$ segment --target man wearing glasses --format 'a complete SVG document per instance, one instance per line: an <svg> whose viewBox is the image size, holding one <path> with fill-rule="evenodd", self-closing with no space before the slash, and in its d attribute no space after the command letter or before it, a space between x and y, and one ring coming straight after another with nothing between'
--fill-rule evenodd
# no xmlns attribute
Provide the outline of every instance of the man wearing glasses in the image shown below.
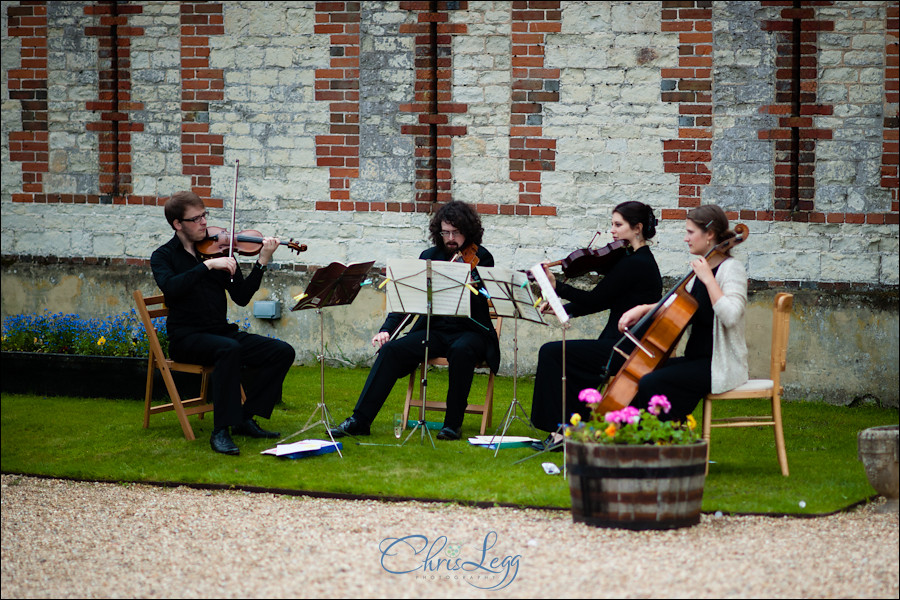
<svg viewBox="0 0 900 600"><path fill-rule="evenodd" d="M293 347L282 341L241 331L236 324L227 322L227 293L238 306L246 306L260 286L264 271L279 243L278 238L265 238L257 260L246 279L233 256L203 258L194 246L207 238L207 211L201 198L192 192L178 192L167 200L164 207L165 217L176 233L151 255L151 269L168 307L167 328L170 355L173 360L215 366L211 379L211 394L214 405L214 421L210 444L217 453L236 455L240 452L232 439L231 434L260 438L277 438L281 434L262 429L253 417L269 418L275 404L281 400L283 381L296 356ZM245 388L246 402L241 404L241 373L244 366L257 370L251 384Z"/></svg>
<svg viewBox="0 0 900 600"><path fill-rule="evenodd" d="M437 437L444 440L458 440L461 436L461 428L476 365L486 360L492 371L497 372L500 360L499 340L491 323L487 301L484 295L471 295L471 318L435 316L431 318L428 355L447 357L449 364L449 387L446 400L447 406L443 427ZM419 319L406 336L391 340L407 322L403 313L391 313L372 340L372 345L380 350L352 414L330 433L335 437L369 435L371 423L383 405L397 380L412 373L425 358L426 319ZM477 247L478 266L494 267L494 258L481 244L483 233L480 217L470 205L455 200L443 206L433 217L429 226L430 236L434 246L422 252L418 258L447 261L472 246Z"/></svg>

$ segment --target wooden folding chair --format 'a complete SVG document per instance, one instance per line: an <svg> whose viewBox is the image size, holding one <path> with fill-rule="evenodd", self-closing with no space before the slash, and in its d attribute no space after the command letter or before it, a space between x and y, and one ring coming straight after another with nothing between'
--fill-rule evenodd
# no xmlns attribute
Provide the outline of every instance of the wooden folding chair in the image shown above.
<svg viewBox="0 0 900 600"><path fill-rule="evenodd" d="M139 315L146 330L150 348L148 362L143 427L148 429L150 415L171 411L175 411L186 439L194 440L195 436L187 417L196 414L203 418L203 414L214 409L213 405L208 398L209 375L213 372L213 367L174 361L166 357L158 338L156 329L153 323L154 318L167 316L168 312L163 294L145 297L140 291L134 291L133 294ZM194 398L182 399L173 378L172 372L192 373L201 376L200 395ZM160 371L170 399L168 404L151 406L155 373L156 369ZM245 399L243 388L241 394L243 403Z"/></svg>
<svg viewBox="0 0 900 600"><path fill-rule="evenodd" d="M783 432L781 405L781 397L783 390L780 378L786 367L786 360L793 295L786 293L778 293L774 300L770 368L770 379L752 379L735 389L722 393L706 395L703 402L703 413L702 436L707 442L707 473L709 461L710 433L711 428L733 427L770 426L774 428L775 443L777 456L783 476L789 476L789 471ZM712 402L717 400L740 399L756 399L768 397L771 401L771 415L766 415L712 419Z"/></svg>
<svg viewBox="0 0 900 600"><path fill-rule="evenodd" d="M492 425L494 385L494 374L486 363L482 363L475 368L488 368L488 379L485 400L483 404L468 404L465 413L470 414L478 414L482 415L480 430L480 435L485 435L486 429ZM402 421L405 429L411 408L418 408L422 406L422 394L421 385L419 396L414 398L414 390L425 375L426 364L424 362L410 375L403 412ZM427 412L433 410L446 412L446 401L437 401L427 400L426 405ZM435 357L428 360L428 366L450 366L445 357ZM499 338L502 327L502 317L494 317L494 324L495 330ZM415 379L418 373L419 378Z"/></svg>

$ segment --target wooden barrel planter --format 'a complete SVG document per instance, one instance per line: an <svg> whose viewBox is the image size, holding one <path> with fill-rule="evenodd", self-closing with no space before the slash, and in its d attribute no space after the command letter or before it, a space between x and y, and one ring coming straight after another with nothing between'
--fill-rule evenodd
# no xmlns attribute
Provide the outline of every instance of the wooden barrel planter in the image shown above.
<svg viewBox="0 0 900 600"><path fill-rule="evenodd" d="M637 530L660 529L671 529L696 525L700 519L708 446L704 440L694 444L665 446L584 444L567 440L567 467L572 504L573 520L595 526Z"/></svg>

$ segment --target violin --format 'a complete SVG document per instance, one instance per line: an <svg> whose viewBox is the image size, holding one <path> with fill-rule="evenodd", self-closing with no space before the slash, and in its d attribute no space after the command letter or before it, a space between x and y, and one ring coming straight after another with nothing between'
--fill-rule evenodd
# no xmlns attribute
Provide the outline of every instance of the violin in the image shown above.
<svg viewBox="0 0 900 600"><path fill-rule="evenodd" d="M599 249L585 248L576 250L563 259L547 263L546 267L562 266L563 274L569 279L581 276L589 272L595 272L600 275L606 275L628 252L628 244L622 240L616 240ZM529 281L534 281L534 277L530 272L526 272Z"/></svg>
<svg viewBox="0 0 900 600"><path fill-rule="evenodd" d="M633 330L643 330L646 324L646 331L639 340L626 328L625 334L613 348L618 354L625 355L617 346L626 339L631 340L636 346L618 372L606 387L597 411L601 414L611 411L620 410L631 403L637 393L639 381L643 376L659 367L670 355L677 345L698 307L697 301L685 288L694 275L692 270L668 293L634 326ZM739 224L734 227L736 235L714 246L705 257L712 267L719 264L727 257L727 251L746 240L749 234L748 226Z"/></svg>
<svg viewBox="0 0 900 600"><path fill-rule="evenodd" d="M241 255L250 256L258 254L262 249L263 237L260 232L253 230L243 230L232 237L225 228L209 226L207 230L207 238L195 244L195 249L204 259L228 256L233 243L233 251ZM298 243L293 240L287 241L279 241L279 245L285 245L293 251L299 253L307 250L307 245Z"/></svg>
<svg viewBox="0 0 900 600"><path fill-rule="evenodd" d="M578 277L589 272L595 272L602 275L608 273L622 257L626 256L628 245L624 240L616 240L599 249L585 248L577 250L571 253L564 259L548 263L547 267L562 266L563 274L568 278Z"/></svg>
<svg viewBox="0 0 900 600"><path fill-rule="evenodd" d="M477 256L478 246L474 244L469 244L467 247L459 251L451 258L451 262L463 262L469 264L473 269L479 264L479 259Z"/></svg>

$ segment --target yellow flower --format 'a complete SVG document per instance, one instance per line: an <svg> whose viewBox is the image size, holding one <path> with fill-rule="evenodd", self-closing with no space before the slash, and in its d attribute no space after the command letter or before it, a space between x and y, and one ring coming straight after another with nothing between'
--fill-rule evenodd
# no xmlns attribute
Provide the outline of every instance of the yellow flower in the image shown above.
<svg viewBox="0 0 900 600"><path fill-rule="evenodd" d="M614 436L616 432L616 428L614 424L610 424L605 431L606 435L610 437Z"/></svg>
<svg viewBox="0 0 900 600"><path fill-rule="evenodd" d="M570 422L573 426L577 426L581 421L581 417L579 413L575 413L570 417Z"/></svg>
<svg viewBox="0 0 900 600"><path fill-rule="evenodd" d="M570 429L566 428L564 432L564 436L567 437L571 437L572 435L572 433Z"/></svg>
<svg viewBox="0 0 900 600"><path fill-rule="evenodd" d="M97 345L100 346L104 345L106 342L105 338L106 337L102 336L97 340Z"/></svg>
<svg viewBox="0 0 900 600"><path fill-rule="evenodd" d="M693 415L687 415L687 420L689 428L692 431L696 429L697 423Z"/></svg>

